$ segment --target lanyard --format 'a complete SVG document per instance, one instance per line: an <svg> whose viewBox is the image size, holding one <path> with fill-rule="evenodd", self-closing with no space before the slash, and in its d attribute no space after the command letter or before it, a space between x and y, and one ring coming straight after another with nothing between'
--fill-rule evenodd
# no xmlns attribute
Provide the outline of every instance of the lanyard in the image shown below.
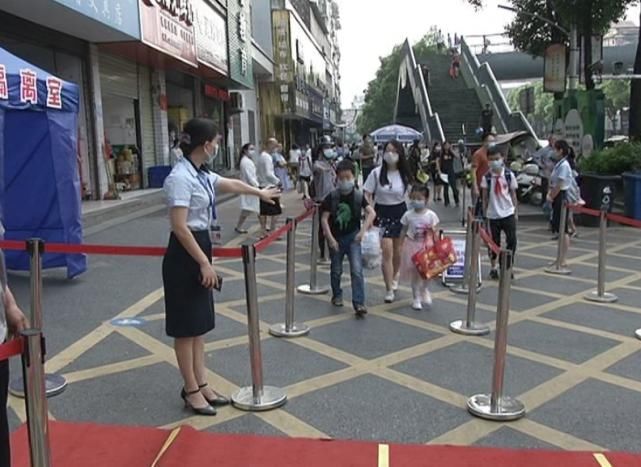
<svg viewBox="0 0 641 467"><path fill-rule="evenodd" d="M211 209L212 217L212 221L217 219L215 203L214 202L214 190L208 178L204 181L202 177L200 172L197 176L198 181L207 193L209 200L209 206ZM206 177L206 175L203 176Z"/></svg>

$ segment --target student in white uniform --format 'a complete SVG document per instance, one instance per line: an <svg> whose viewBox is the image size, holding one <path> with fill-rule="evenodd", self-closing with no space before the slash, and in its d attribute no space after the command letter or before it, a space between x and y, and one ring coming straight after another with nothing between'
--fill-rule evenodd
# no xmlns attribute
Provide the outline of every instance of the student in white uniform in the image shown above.
<svg viewBox="0 0 641 467"><path fill-rule="evenodd" d="M220 395L207 385L204 346L204 335L215 327L213 289L219 285L219 279L212 264L212 244L210 233L217 192L243 194L257 196L268 203L279 194L274 190L260 190L241 181L221 177L205 168L217 152L220 135L213 121L196 117L185 124L181 145L184 157L177 162L164 184L171 226L171 235L162 266L167 335L175 339L174 344L178 365L184 381L181 396L186 406L198 415L216 415L215 406L227 405L230 400Z"/></svg>
<svg viewBox="0 0 641 467"><path fill-rule="evenodd" d="M398 278L400 269L402 240L401 236L402 226L401 219L407 210L406 199L412 180L406 160L403 145L395 140L391 140L385 147L382 165L374 169L369 175L364 185L364 192L369 204L374 205L377 216L375 226L379 227L381 232L381 246L383 255L382 270L386 288L385 303L392 303L395 298L395 293L398 288Z"/></svg>
<svg viewBox="0 0 641 467"><path fill-rule="evenodd" d="M256 167L253 161L256 156L255 146L252 144L246 144L241 148L240 161L240 179L246 184L256 188L259 187L256 171ZM243 226L248 217L253 214L259 215L260 209L259 197L251 195L240 195L240 205L241 211L237 225L234 232L241 234L246 234L249 232Z"/></svg>

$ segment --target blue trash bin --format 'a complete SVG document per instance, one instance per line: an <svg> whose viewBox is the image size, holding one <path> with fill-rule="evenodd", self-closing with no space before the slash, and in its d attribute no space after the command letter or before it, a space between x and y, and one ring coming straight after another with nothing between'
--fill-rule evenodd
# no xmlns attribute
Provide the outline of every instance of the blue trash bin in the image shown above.
<svg viewBox="0 0 641 467"><path fill-rule="evenodd" d="M149 188L162 188L165 180L172 170L172 166L155 166L148 169L148 182Z"/></svg>
<svg viewBox="0 0 641 467"><path fill-rule="evenodd" d="M627 172L623 174L624 188L624 213L626 217L641 220L641 172Z"/></svg>

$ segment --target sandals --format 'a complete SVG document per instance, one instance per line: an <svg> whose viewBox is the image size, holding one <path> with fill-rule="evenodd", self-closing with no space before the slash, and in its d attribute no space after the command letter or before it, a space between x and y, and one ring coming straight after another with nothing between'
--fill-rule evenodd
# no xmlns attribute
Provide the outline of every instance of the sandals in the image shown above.
<svg viewBox="0 0 641 467"><path fill-rule="evenodd" d="M220 407L225 406L230 404L230 400L227 398L220 395L216 393L217 394L216 398L212 399L208 399L203 393L203 395L209 404L213 407ZM205 383L201 385L199 385L199 390L201 390L209 385L207 384L209 383Z"/></svg>

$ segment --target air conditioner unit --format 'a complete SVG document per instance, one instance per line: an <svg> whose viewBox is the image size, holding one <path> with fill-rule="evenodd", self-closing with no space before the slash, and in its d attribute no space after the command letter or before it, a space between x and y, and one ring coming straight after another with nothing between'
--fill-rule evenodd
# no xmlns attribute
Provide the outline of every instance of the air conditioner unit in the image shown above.
<svg viewBox="0 0 641 467"><path fill-rule="evenodd" d="M243 112L245 108L244 97L241 93L237 92L230 92L230 113L239 113Z"/></svg>

